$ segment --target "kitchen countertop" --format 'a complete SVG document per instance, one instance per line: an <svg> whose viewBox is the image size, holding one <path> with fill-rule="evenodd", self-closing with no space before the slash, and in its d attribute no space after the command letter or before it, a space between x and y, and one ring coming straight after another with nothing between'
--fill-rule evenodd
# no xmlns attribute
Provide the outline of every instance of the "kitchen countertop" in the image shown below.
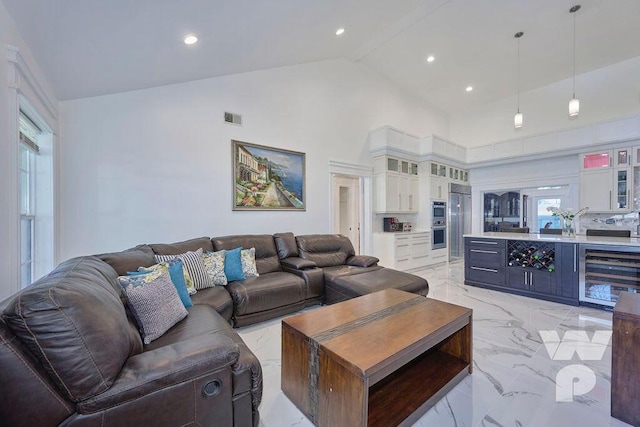
<svg viewBox="0 0 640 427"><path fill-rule="evenodd" d="M640 239L634 237L628 238L614 237L592 236L581 235L571 236L558 235L540 234L534 233L530 234L520 233L492 232L465 234L464 237L477 238L486 238L516 240L537 241L587 244L615 245L624 246L640 246Z"/></svg>
<svg viewBox="0 0 640 427"><path fill-rule="evenodd" d="M414 229L411 231L400 231L384 232L386 231L378 232L373 233L376 234L389 234L402 235L406 235L420 233L429 233L430 231L431 230L423 229Z"/></svg>

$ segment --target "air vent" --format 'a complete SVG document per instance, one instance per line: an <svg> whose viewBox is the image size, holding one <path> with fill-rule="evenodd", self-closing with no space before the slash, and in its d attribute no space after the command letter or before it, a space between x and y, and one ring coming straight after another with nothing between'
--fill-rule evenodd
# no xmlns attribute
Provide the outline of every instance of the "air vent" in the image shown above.
<svg viewBox="0 0 640 427"><path fill-rule="evenodd" d="M224 121L227 123L234 124L240 126L242 126L242 117L241 115L228 112L224 112Z"/></svg>

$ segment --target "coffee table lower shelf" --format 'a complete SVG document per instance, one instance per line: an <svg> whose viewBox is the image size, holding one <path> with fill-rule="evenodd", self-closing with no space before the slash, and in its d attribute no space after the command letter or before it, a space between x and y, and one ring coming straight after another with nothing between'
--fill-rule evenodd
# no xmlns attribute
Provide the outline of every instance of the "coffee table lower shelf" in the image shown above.
<svg viewBox="0 0 640 427"><path fill-rule="evenodd" d="M367 426L385 426L400 425L404 422L413 422L432 407L469 373L469 364L458 358L437 349L431 349L411 362L372 386L369 391Z"/></svg>

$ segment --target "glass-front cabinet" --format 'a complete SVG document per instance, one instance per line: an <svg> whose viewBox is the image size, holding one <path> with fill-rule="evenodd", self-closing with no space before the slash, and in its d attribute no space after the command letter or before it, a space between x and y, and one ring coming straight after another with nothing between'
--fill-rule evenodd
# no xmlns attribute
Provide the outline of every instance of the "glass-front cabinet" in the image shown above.
<svg viewBox="0 0 640 427"><path fill-rule="evenodd" d="M612 166L612 154L611 150L582 154L581 157L581 170L585 171L597 169L608 168Z"/></svg>
<svg viewBox="0 0 640 427"><path fill-rule="evenodd" d="M631 210L630 206L631 186L630 182L631 178L631 168L625 168L623 169L616 169L614 173L614 177L615 181L614 186L616 193L616 199L615 210Z"/></svg>
<svg viewBox="0 0 640 427"><path fill-rule="evenodd" d="M619 148L583 154L580 157L580 204L589 208L591 212L613 212L617 211L626 212L640 208L640 202L635 195L640 194L635 187L640 181L640 147L632 148Z"/></svg>

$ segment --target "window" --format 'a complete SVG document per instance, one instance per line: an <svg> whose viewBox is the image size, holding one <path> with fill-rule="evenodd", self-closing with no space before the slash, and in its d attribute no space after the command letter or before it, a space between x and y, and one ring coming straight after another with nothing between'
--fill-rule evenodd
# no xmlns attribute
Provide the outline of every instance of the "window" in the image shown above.
<svg viewBox="0 0 640 427"><path fill-rule="evenodd" d="M20 268L21 276L20 283L23 288L31 284L34 278L35 238L35 156L39 154L40 150L36 142L41 131L24 113L20 112L19 124L20 138L20 163L19 167L20 179L20 203L21 225L21 241Z"/></svg>
<svg viewBox="0 0 640 427"><path fill-rule="evenodd" d="M560 198L537 198L537 229L548 228L561 228L560 218L557 216L553 216L552 213L547 210L548 207L560 207L562 199Z"/></svg>

